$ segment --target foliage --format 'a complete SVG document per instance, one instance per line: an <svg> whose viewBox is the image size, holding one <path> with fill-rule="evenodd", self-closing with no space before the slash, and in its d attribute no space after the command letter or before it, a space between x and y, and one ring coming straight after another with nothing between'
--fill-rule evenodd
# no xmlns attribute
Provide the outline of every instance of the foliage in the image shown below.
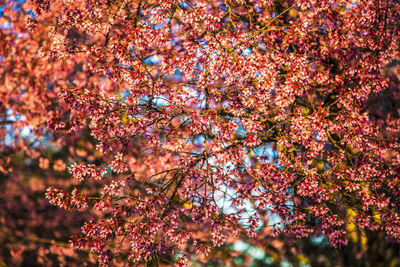
<svg viewBox="0 0 400 267"><path fill-rule="evenodd" d="M54 170L68 164L68 170L75 180L63 186L51 185L45 194L50 203L65 209L80 209L90 217L71 241L72 246L99 254L99 265L175 264L183 267L191 261L205 262L223 255L227 262L233 252L225 247L239 240L264 248L279 237L298 239L324 235L335 248L347 245L354 232L364 235L380 230L390 241L397 242L400 237L400 177L398 79L400 5L399 1L267 0L196 1L56 0L33 0L26 3L8 2L3 9L0 48L2 81L0 86L1 146L35 159L34 153L47 146L74 152L63 154L57 161L40 157L39 163L45 170L50 161ZM6 152L2 157L2 172L9 175L12 158ZM32 138L23 132L30 131Z"/></svg>

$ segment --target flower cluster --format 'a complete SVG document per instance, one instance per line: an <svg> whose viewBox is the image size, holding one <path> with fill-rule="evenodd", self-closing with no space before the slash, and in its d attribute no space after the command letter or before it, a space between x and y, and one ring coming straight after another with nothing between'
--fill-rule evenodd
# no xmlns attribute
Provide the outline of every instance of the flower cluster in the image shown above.
<svg viewBox="0 0 400 267"><path fill-rule="evenodd" d="M25 100L32 111L27 120L37 132L45 125L51 130L55 145L73 143L84 152L72 153L69 171L83 187L91 183L101 185L102 191L93 193L94 206L101 218L86 223L72 242L75 247L88 249L99 254L99 263L104 266L119 257L133 264L164 260L175 261L178 266L185 266L199 254L208 254L239 238L257 240L282 233L299 238L322 234L336 247L347 244L347 225L354 224L360 231L383 230L389 238L398 239L400 230L398 202L400 198L400 155L398 110L387 104L380 108L369 105L388 90L398 91L398 84L389 82L399 71L390 71L390 66L398 64L400 37L398 33L400 2L371 0L361 2L325 0L273 1L107 1L35 1L29 3L36 17L25 19L30 38L35 41L35 27L45 33L41 40L24 44L16 37L13 50L31 46L35 52L30 65L24 66L22 59L15 63L30 76L20 86L29 93L17 94L6 86L19 83L11 74L0 93L9 99L2 109L7 110L11 104ZM52 204L65 208L84 208L93 204L75 189L70 193L50 187L45 195ZM44 65L32 74L29 68L37 65L35 55L41 55L52 64L47 71ZM13 53L0 46L1 55L7 54L7 67L12 69ZM39 167L49 169L49 159L39 158ZM22 104L11 107L18 113L26 112L26 106ZM52 169L62 171L66 164L57 160ZM48 93L36 93L43 82ZM79 142L90 138L92 147ZM271 216L278 216L277 223L270 224ZM50 114L44 121L39 114ZM42 105L39 98L48 99Z"/></svg>
<svg viewBox="0 0 400 267"><path fill-rule="evenodd" d="M88 207L87 198L87 196L79 192L76 188L72 191L70 195L68 195L64 190L53 188L55 187L50 187L49 189L48 187L46 194L46 198L50 200L48 201L52 204L65 209L77 208L78 209L84 209Z"/></svg>

